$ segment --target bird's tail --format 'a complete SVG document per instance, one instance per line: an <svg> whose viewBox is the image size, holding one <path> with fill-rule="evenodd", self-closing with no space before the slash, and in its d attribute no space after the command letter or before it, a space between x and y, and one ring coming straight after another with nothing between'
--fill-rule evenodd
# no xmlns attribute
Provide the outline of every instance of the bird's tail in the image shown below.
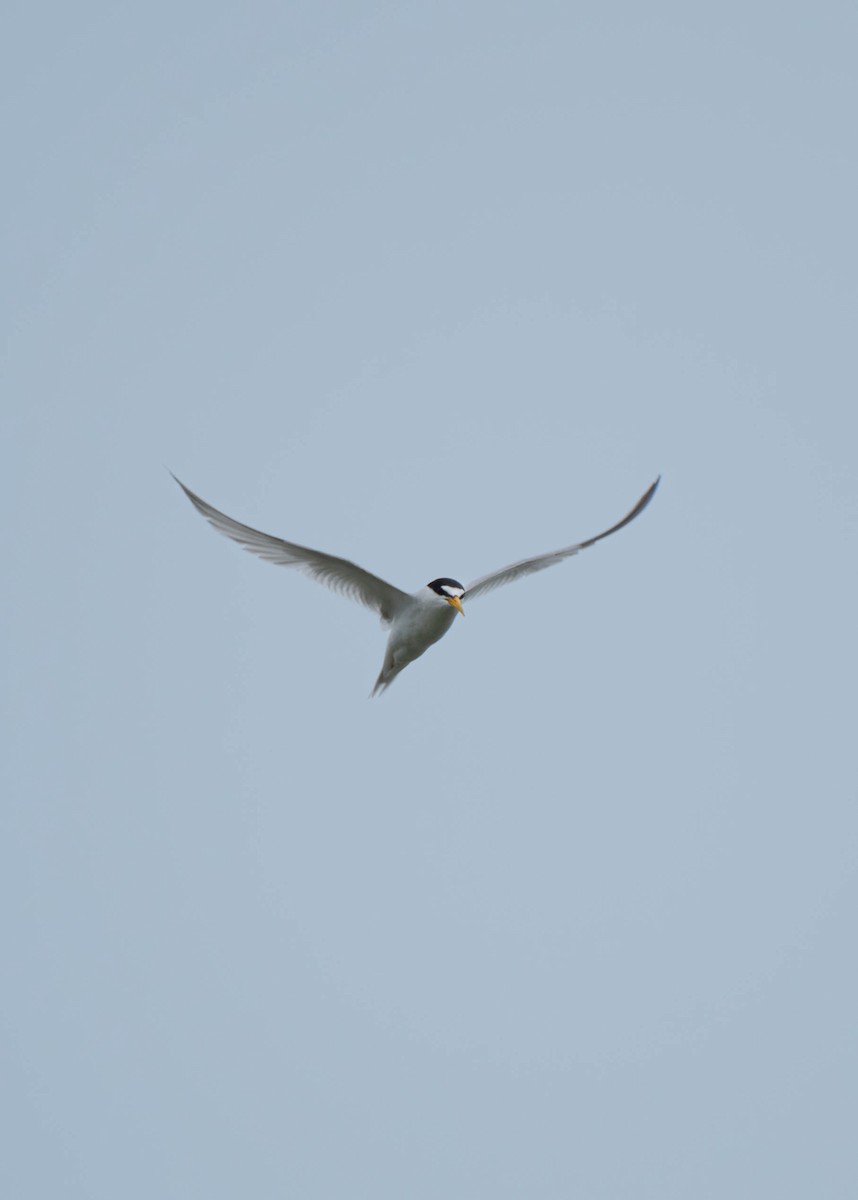
<svg viewBox="0 0 858 1200"><path fill-rule="evenodd" d="M370 698L380 695L390 684L403 668L395 665L391 657L386 656L381 671L376 681L371 693Z"/></svg>

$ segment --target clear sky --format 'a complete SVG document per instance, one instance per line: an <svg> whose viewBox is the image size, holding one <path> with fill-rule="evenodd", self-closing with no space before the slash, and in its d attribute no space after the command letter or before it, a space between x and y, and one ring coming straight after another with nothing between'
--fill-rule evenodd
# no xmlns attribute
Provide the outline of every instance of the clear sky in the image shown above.
<svg viewBox="0 0 858 1200"><path fill-rule="evenodd" d="M252 1200L801 1199L856 1196L856 645L858 494L856 6L845 3L162 3L91 3L10 5L0 50L4 143L2 317L5 707L0 846L3 940L0 1194L13 1200ZM482 599L378 701L367 700L385 645L375 617L293 573L261 563L210 531L164 468L240 521L353 559L409 591L439 575L468 580L515 559L590 536L619 518L660 471L663 486L640 520L570 562Z"/></svg>

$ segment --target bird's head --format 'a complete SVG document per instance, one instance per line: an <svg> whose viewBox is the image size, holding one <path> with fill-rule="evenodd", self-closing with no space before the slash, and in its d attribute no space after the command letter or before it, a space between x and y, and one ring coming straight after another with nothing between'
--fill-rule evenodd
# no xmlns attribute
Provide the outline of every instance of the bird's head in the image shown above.
<svg viewBox="0 0 858 1200"><path fill-rule="evenodd" d="M461 602L465 589L463 585L457 581L450 578L440 578L432 581L427 585L428 589L438 597L440 602L444 602L456 610L459 614L464 616L464 611Z"/></svg>

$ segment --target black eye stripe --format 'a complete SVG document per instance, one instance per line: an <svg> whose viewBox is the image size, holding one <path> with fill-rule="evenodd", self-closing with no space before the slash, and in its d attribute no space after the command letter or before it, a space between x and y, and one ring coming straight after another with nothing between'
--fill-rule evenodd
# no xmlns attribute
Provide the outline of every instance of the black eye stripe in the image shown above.
<svg viewBox="0 0 858 1200"><path fill-rule="evenodd" d="M432 581L427 585L429 588L445 598L453 598L461 596L465 590L462 584L452 578L442 577Z"/></svg>

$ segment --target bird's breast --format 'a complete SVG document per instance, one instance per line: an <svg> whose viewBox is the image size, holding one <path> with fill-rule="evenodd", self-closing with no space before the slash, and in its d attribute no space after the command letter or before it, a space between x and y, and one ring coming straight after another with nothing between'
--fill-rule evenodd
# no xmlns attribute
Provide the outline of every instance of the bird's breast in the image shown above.
<svg viewBox="0 0 858 1200"><path fill-rule="evenodd" d="M395 623L390 635L390 644L396 648L396 658L398 662L411 661L422 653L445 634L455 619L456 613L449 605L434 605L428 606L418 606L402 615Z"/></svg>

